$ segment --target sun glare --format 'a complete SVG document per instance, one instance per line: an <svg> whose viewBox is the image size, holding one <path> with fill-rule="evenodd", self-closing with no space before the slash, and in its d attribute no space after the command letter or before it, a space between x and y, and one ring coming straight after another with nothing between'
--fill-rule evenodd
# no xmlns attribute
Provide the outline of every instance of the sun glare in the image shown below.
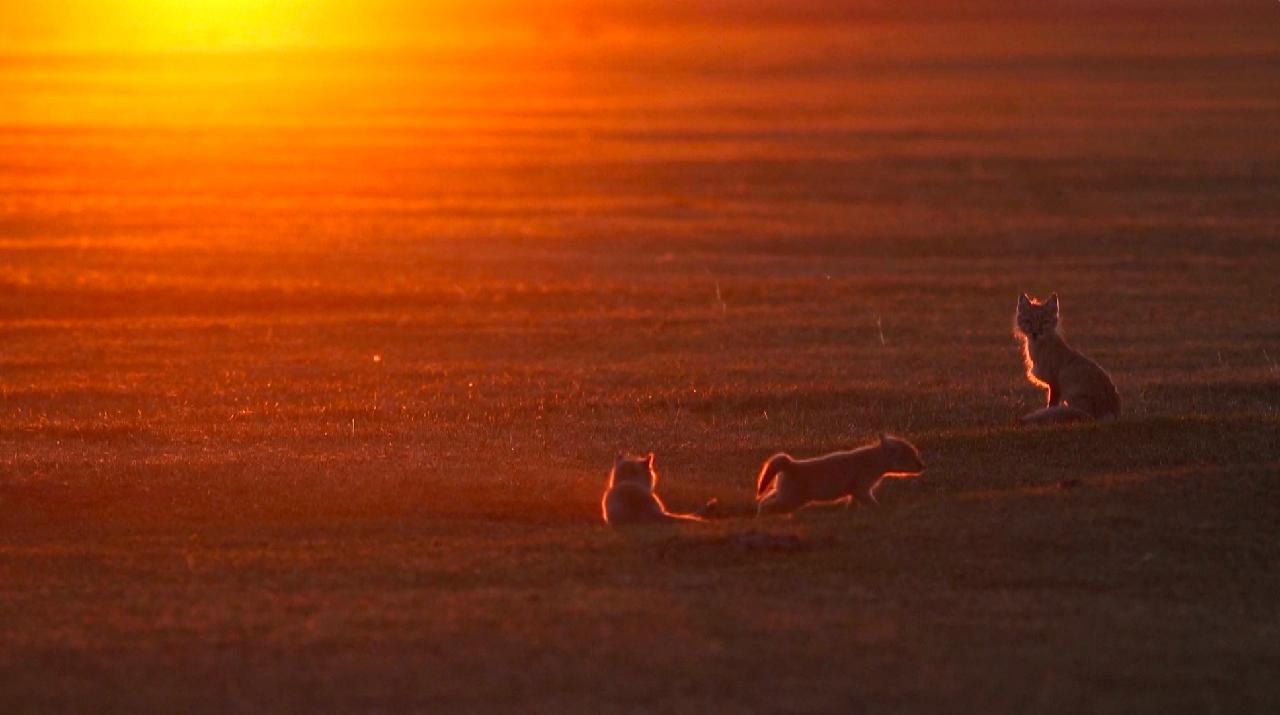
<svg viewBox="0 0 1280 715"><path fill-rule="evenodd" d="M319 31L324 29L313 24L318 5L301 0L164 0L159 2L133 2L128 8L136 23L135 45L143 49L176 49L218 50L309 45L325 39Z"/></svg>
<svg viewBox="0 0 1280 715"><path fill-rule="evenodd" d="M11 51L24 50L87 52L205 52L434 45L453 41L459 25L482 18L480 25L487 33L511 14L494 3L441 0L425 3L402 0L372 0L360 3L331 0L65 0L55 3L38 3L0 0L0 48Z"/></svg>
<svg viewBox="0 0 1280 715"><path fill-rule="evenodd" d="M212 51L313 46L330 40L329 31L342 25L336 5L324 1L288 0L65 0L54 4L0 0L0 41L7 50L22 50L87 52Z"/></svg>

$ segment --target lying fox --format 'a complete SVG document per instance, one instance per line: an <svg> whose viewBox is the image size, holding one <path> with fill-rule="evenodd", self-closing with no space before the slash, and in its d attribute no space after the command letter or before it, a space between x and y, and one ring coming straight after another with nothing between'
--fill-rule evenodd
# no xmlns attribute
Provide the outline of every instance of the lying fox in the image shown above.
<svg viewBox="0 0 1280 715"><path fill-rule="evenodd" d="M797 460L784 453L775 455L765 462L759 475L757 486L758 515L791 513L812 502L832 502L841 500L869 507L878 504L874 492L883 478L916 476L924 471L926 467L916 447L905 440L882 434L878 442L849 451L842 451L811 459Z"/></svg>
<svg viewBox="0 0 1280 715"><path fill-rule="evenodd" d="M1043 302L1033 300L1024 292L1020 297L1015 315L1015 333L1022 343L1027 379L1035 385L1047 390L1047 406L1021 417L1024 424L1038 424L1098 420L1114 418L1120 413L1120 397L1108 373L1096 363L1068 346L1059 332L1059 301L1056 293Z"/></svg>
<svg viewBox="0 0 1280 715"><path fill-rule="evenodd" d="M699 522L704 521L715 509L718 503L716 499L709 500L703 508L692 514L677 514L668 512L654 490L658 477L654 467L654 455L650 453L642 457L635 457L619 453L616 457L602 502L603 519L611 526L638 524L661 524Z"/></svg>

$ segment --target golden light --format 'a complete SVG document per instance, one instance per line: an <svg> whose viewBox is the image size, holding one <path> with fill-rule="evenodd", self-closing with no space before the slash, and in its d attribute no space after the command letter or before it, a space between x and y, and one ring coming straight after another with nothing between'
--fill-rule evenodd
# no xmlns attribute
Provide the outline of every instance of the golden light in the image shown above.
<svg viewBox="0 0 1280 715"><path fill-rule="evenodd" d="M323 4L301 0L163 0L158 2L136 2L127 4L121 17L134 28L134 44L138 47L152 49L175 49L216 50L295 46L315 44L325 39L318 31L324 29L313 24L324 9Z"/></svg>
<svg viewBox="0 0 1280 715"><path fill-rule="evenodd" d="M56 0L52 2L0 0L0 48L9 51L27 50L93 52L204 52L334 48L401 47L452 43L460 25L480 26L485 34L493 31L519 11L517 7L485 0L436 0L426 3L403 0L370 0L362 3L339 0Z"/></svg>
<svg viewBox="0 0 1280 715"><path fill-rule="evenodd" d="M336 5L325 1L285 0L67 0L45 3L0 0L0 39L9 50L87 51L94 52L167 51L211 51L312 46L326 41L326 28L340 27L340 18L335 18Z"/></svg>

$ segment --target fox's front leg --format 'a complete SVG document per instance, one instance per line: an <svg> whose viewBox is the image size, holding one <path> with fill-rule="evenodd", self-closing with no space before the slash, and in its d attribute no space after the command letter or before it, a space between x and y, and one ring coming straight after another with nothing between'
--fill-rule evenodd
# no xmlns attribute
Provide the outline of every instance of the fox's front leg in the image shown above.
<svg viewBox="0 0 1280 715"><path fill-rule="evenodd" d="M1062 399L1061 392L1056 382L1051 382L1049 384L1048 407L1056 406L1061 403Z"/></svg>
<svg viewBox="0 0 1280 715"><path fill-rule="evenodd" d="M850 502L856 501L860 507L871 508L879 506L871 487L855 493Z"/></svg>

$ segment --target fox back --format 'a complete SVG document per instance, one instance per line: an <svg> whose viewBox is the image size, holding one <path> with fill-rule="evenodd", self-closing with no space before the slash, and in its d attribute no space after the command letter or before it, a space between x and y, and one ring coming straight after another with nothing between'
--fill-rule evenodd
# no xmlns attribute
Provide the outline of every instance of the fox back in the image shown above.
<svg viewBox="0 0 1280 715"><path fill-rule="evenodd" d="M774 455L764 464L757 480L757 514L790 513L809 503L849 499L866 506L877 504L873 492L885 476L914 476L924 472L925 464L917 448L906 440L888 435L881 435L879 441L853 450L836 452L814 458L797 460L785 454Z"/></svg>

